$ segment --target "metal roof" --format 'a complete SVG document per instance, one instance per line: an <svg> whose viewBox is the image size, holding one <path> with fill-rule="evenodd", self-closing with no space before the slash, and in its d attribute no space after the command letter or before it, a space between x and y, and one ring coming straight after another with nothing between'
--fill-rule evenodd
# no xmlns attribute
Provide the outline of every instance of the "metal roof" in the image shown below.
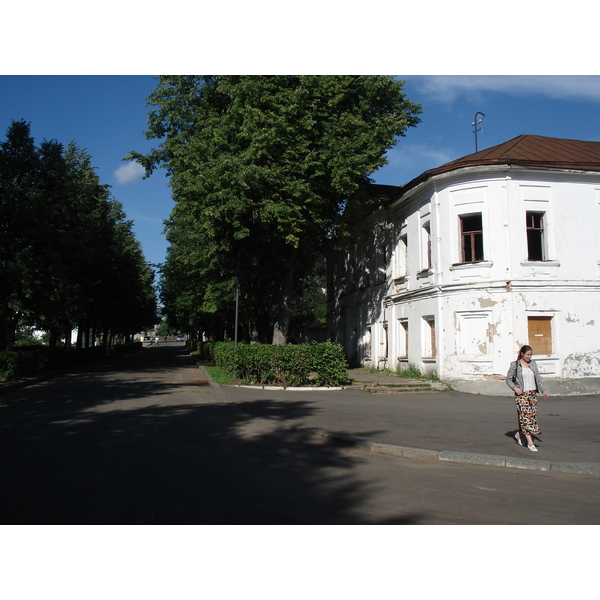
<svg viewBox="0 0 600 600"><path fill-rule="evenodd" d="M501 144L455 160L425 172L402 187L402 194L419 184L436 175L471 166L500 165L515 165L548 168L585 171L600 171L600 142L596 142L554 138L535 135L522 135Z"/></svg>

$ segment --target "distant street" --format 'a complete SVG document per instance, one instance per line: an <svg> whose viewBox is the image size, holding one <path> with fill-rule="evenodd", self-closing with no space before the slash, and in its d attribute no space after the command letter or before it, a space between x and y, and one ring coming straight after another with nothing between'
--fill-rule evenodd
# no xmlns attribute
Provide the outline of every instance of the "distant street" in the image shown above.
<svg viewBox="0 0 600 600"><path fill-rule="evenodd" d="M235 405L225 401L219 391L203 379L180 343L168 342L128 356L109 358L104 364L56 378L0 396L0 524L508 524L600 524L598 501L600 478L584 476L432 462L420 462L354 451L300 431L285 430L271 421L249 417L237 397ZM261 400L260 413L273 419L314 410L299 391L285 400Z"/></svg>

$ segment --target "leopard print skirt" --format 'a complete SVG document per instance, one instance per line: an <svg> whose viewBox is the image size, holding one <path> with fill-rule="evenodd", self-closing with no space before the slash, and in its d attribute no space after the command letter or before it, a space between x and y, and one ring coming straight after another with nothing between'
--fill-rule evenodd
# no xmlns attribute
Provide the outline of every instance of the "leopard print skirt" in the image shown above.
<svg viewBox="0 0 600 600"><path fill-rule="evenodd" d="M542 433L537 422L537 417L538 405L537 398L535 393L524 393L515 397L520 432L527 434L537 434Z"/></svg>

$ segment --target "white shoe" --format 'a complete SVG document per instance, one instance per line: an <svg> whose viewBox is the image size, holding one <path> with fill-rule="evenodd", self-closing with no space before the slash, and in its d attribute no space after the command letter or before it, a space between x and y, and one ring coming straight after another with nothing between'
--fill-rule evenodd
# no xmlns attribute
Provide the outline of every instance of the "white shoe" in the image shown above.
<svg viewBox="0 0 600 600"><path fill-rule="evenodd" d="M534 445L529 446L528 444L528 449L531 451L536 452L538 451L535 445Z"/></svg>
<svg viewBox="0 0 600 600"><path fill-rule="evenodd" d="M515 439L517 443L521 446L523 445L519 432L516 432L514 436Z"/></svg>

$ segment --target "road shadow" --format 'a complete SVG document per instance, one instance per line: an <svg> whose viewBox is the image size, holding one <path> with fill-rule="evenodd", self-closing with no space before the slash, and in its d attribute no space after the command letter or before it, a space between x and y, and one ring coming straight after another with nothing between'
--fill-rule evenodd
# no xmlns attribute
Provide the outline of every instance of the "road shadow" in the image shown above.
<svg viewBox="0 0 600 600"><path fill-rule="evenodd" d="M204 524L417 524L422 516L413 514L375 521L362 507L378 487L358 473L364 458L301 430L285 431L266 422L257 424L243 415L253 408L237 402L235 408L221 402L202 402L204 386L191 380L159 381L147 378L134 357L130 369L116 363L75 376L69 376L20 392L20 400L0 408L0 451L4 458L0 465L0 523L5 524L169 524L173 525ZM303 401L262 401L261 412L276 420L293 414L300 417L315 409ZM189 401L196 393L199 402ZM161 363L156 352L156 367Z"/></svg>

